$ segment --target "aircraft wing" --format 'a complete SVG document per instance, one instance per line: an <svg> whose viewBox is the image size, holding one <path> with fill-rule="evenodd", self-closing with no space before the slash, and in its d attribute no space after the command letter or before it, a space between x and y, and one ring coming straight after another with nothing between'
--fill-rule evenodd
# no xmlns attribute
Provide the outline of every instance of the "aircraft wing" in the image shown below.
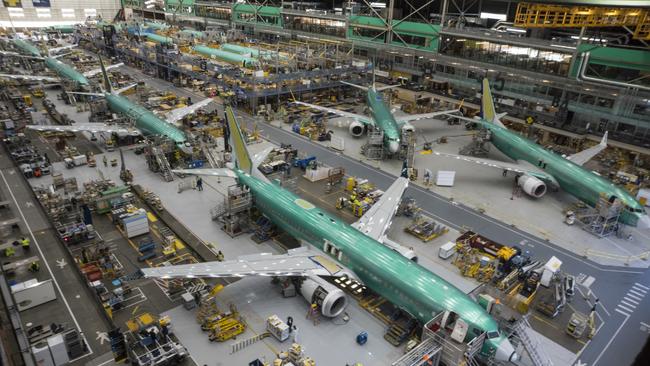
<svg viewBox="0 0 650 366"><path fill-rule="evenodd" d="M0 50L0 55L7 56L14 56L19 57L24 56L21 54L16 52L8 51L4 51Z"/></svg>
<svg viewBox="0 0 650 366"><path fill-rule="evenodd" d="M26 125L27 128L39 131L61 131L79 132L84 131L94 133L108 133L131 134L138 131L128 127L114 125L110 125L102 123L90 123L86 124L66 125Z"/></svg>
<svg viewBox="0 0 650 366"><path fill-rule="evenodd" d="M605 149L607 145L608 132L605 132L599 144L592 147L571 155L567 157L567 159L578 165L583 165L590 160L596 155Z"/></svg>
<svg viewBox="0 0 650 366"><path fill-rule="evenodd" d="M400 126L408 122L413 122L425 119L429 119L437 117L443 115L447 115L458 112L460 109L454 109L452 110L440 111L428 113L421 114L407 115L395 117L396 121Z"/></svg>
<svg viewBox="0 0 650 366"><path fill-rule="evenodd" d="M388 229L400 203L402 196L408 185L408 179L400 176L384 193L381 197L359 220L352 224L352 226L366 235L378 241L383 243L385 238L385 234Z"/></svg>
<svg viewBox="0 0 650 366"><path fill-rule="evenodd" d="M70 45L59 47L52 48L48 49L48 54L50 55L55 54L60 51L69 49L77 47L77 44L74 44Z"/></svg>
<svg viewBox="0 0 650 366"><path fill-rule="evenodd" d="M187 115L193 113L197 110L210 104L214 100L211 98L207 98L188 106L176 109L171 111L166 115L166 119L168 123L173 124L181 119Z"/></svg>
<svg viewBox="0 0 650 366"><path fill-rule="evenodd" d="M23 80L43 81L54 82L60 82L61 80L60 78L56 77L42 76L34 75L12 74L0 74L0 78L10 79Z"/></svg>
<svg viewBox="0 0 650 366"><path fill-rule="evenodd" d="M354 119L364 124L374 124L371 118L367 116L353 113L340 110L332 108L324 107L312 104L302 102L298 101L294 101L293 103L306 106L311 108L329 113L336 114L343 117L350 118Z"/></svg>
<svg viewBox="0 0 650 366"><path fill-rule="evenodd" d="M523 161L514 163L482 158L478 158L469 156L452 154L433 151L432 154L443 157L456 159L477 164L484 166L491 167L496 169L516 172L516 173L529 175L554 184L554 185L558 185L557 180L551 175L529 163Z"/></svg>
<svg viewBox="0 0 650 366"><path fill-rule="evenodd" d="M85 72L82 74L86 77L92 77L102 72L101 68L97 68ZM117 63L119 64L110 65L106 67L105 68L106 71L123 66L125 64L121 63Z"/></svg>
<svg viewBox="0 0 650 366"><path fill-rule="evenodd" d="M188 175L207 176L228 177L233 178L237 178L236 173L230 169L226 168L209 168L205 169L175 169L171 171L177 174Z"/></svg>
<svg viewBox="0 0 650 366"><path fill-rule="evenodd" d="M288 250L287 254L276 255L269 253L264 253L238 257L237 259L218 262L217 261L183 265L165 266L141 269L145 277L150 278L207 278L259 276L334 276L343 274L343 268L322 254L305 247Z"/></svg>

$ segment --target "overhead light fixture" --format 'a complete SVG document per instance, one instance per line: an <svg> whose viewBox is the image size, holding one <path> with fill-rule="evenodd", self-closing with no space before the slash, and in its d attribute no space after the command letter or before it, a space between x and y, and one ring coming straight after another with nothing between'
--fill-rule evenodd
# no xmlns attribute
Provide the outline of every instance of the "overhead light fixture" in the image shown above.
<svg viewBox="0 0 650 366"><path fill-rule="evenodd" d="M150 4L145 6L147 7L145 8L150 9L155 7L155 5L154 4Z"/></svg>
<svg viewBox="0 0 650 366"><path fill-rule="evenodd" d="M385 3L371 2L370 5L371 7L376 8L386 8L386 4Z"/></svg>
<svg viewBox="0 0 650 366"><path fill-rule="evenodd" d="M507 14L502 14L485 12L481 12L480 14L480 18L483 19L495 19L499 20L504 21L507 19Z"/></svg>
<svg viewBox="0 0 650 366"><path fill-rule="evenodd" d="M555 44L551 44L551 46L556 47L570 49L574 50L577 48L574 46L570 46Z"/></svg>

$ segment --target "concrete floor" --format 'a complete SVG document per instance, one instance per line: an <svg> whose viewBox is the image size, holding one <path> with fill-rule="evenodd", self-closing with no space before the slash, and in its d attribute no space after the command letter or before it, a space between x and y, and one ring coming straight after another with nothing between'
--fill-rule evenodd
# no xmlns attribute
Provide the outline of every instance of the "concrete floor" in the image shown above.
<svg viewBox="0 0 650 366"><path fill-rule="evenodd" d="M154 187L172 213L177 217L182 218L184 222L192 223L191 230L205 240L216 243L218 248L226 254L226 259L243 254L254 253L262 251L271 252L279 252L279 248L272 244L256 244L246 236L242 236L234 240L219 230L217 225L211 221L207 211L222 199L218 196L211 193L206 200L207 192L225 192L224 182L218 184L215 177L206 179L206 188L205 192L188 191L181 194L176 193L178 180L172 183L166 184L156 175L148 172L141 157L127 162L130 169L136 173L136 182L146 187ZM462 179L461 173L465 172L468 176L476 176L477 166L463 169L456 166L447 167L442 165L439 169L457 170L457 187L441 189L435 188L433 190L446 196L460 200L473 207L480 207L482 200L488 200L486 211L491 216L498 217L492 210L498 213L502 211L501 207L507 205L509 201L511 185L503 182L500 174L488 169L479 176L488 180L480 182L475 178ZM543 207L545 214L541 216L561 222L561 215L558 211L570 201L571 197L565 197L560 200L554 200L551 204L543 203L543 206L538 204L557 194L550 194L539 202L524 197L515 199L512 205L519 206L519 215L514 215L508 210L503 214L517 220L534 215L540 218L539 206ZM422 248L415 247L419 255L432 260L437 257L436 247L445 241L435 242L430 245L420 243ZM361 140L348 139L345 133L347 146L346 154L357 158ZM402 164L398 162L383 162L379 167L392 173L397 172ZM445 133L446 125L439 128L431 127L429 133L443 133L453 134L461 133L465 131L454 127ZM519 227L540 236L546 237L542 231L537 231L536 222L529 228L524 221ZM408 241L409 237L401 233L399 229L392 229L389 235L395 239ZM564 236L556 233L557 239L550 240L558 244L575 234L569 230ZM101 169L106 174L117 180L119 170L115 168ZM82 167L74 170L85 171L88 176L97 176L97 170ZM586 235L585 242L595 241L593 237L574 227L564 227ZM436 150L452 152L457 152L457 147L465 144L460 143L446 151L439 145ZM417 156L416 161L416 167L420 168L422 173L424 167L418 166L421 160L432 157L428 156ZM287 299L295 305L300 305L303 301ZM253 150L259 151L263 144L253 146ZM449 144L444 147L451 146L457 140L451 139ZM200 333L199 327L194 324L196 332ZM380 335L384 332L380 329L377 333L370 333ZM340 134L344 134L345 130L340 128ZM487 197L476 192L485 192ZM502 219L507 222L514 222L506 218ZM406 238L399 239L400 233ZM350 332L349 336L354 337L354 332ZM356 346L352 340L349 344ZM551 227L551 231L559 228ZM389 344L384 343L384 348ZM466 185L463 189L461 184Z"/></svg>
<svg viewBox="0 0 650 366"><path fill-rule="evenodd" d="M514 176L502 177L501 171L475 164L460 162L431 155L416 154L415 166L419 171L420 180L415 183L423 187L422 177L426 168L435 173L440 170L450 170L456 172L454 187L428 187L431 191L481 211L494 218L506 222L527 232L557 244L581 256L587 256L595 262L620 266L627 256L634 256L650 251L650 230L641 231L630 227L625 228L631 235L631 239L612 237L600 239L586 232L576 225L570 226L564 224L562 210L577 201L574 197L563 191L549 192L540 199L531 198L525 194L513 197L512 192ZM359 152L366 141L366 137L354 138L347 132L347 121L343 118L335 118L330 120L328 127L345 140L345 148L343 154L353 159L365 162L391 174L399 175L403 163L397 159L381 161L368 160ZM442 136L450 136L465 135L469 132L461 126L450 126L444 121L428 120L419 122L417 126L418 146L427 141L435 141ZM448 139L446 144L434 144L434 150L442 152L457 154L460 148L471 141L471 136L461 136ZM509 161L504 154L492 146L488 158ZM648 261L635 260L628 264L632 266L645 267L650 266ZM290 125L278 121L271 124L290 131ZM324 146L329 146L330 142L319 142Z"/></svg>

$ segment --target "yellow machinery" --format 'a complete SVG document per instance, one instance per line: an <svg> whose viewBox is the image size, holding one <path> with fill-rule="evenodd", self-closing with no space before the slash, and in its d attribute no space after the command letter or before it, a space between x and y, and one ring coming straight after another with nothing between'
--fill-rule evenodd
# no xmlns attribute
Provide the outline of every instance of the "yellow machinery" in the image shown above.
<svg viewBox="0 0 650 366"><path fill-rule="evenodd" d="M30 88L30 90L31 94L35 97L40 98L44 97L44 92L42 88L38 87L34 87Z"/></svg>
<svg viewBox="0 0 650 366"><path fill-rule="evenodd" d="M625 8L590 6L560 5L533 3L519 3L515 17L515 26L527 28L601 27L628 26L635 27L634 39L650 40L650 12L641 8Z"/></svg>
<svg viewBox="0 0 650 366"><path fill-rule="evenodd" d="M211 324L209 340L214 341L222 342L227 340L236 338L236 336L244 332L246 328L245 324L241 320L235 306L231 303L230 309L230 313L222 314L222 317Z"/></svg>
<svg viewBox="0 0 650 366"><path fill-rule="evenodd" d="M32 100L32 96L30 95L23 95L23 100L25 104L31 107L33 104Z"/></svg>

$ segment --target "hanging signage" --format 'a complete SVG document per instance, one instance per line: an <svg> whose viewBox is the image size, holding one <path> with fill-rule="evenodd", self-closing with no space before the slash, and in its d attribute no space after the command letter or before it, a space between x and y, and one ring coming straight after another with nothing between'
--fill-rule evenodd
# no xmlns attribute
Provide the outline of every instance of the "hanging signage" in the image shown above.
<svg viewBox="0 0 650 366"><path fill-rule="evenodd" d="M32 0L33 6L36 7L50 7L50 0Z"/></svg>
<svg viewBox="0 0 650 366"><path fill-rule="evenodd" d="M22 5L21 0L3 0L3 3L5 7L10 8L22 8Z"/></svg>

